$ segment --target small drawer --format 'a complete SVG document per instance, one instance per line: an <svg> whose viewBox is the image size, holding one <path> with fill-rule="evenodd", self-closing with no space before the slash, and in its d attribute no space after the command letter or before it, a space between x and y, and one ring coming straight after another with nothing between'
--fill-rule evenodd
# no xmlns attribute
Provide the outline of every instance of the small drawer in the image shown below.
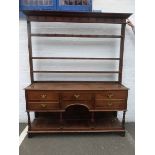
<svg viewBox="0 0 155 155"><path fill-rule="evenodd" d="M86 107L88 109L92 109L92 102L88 101L63 101L62 106L63 109L65 109L70 106L78 105Z"/></svg>
<svg viewBox="0 0 155 155"><path fill-rule="evenodd" d="M28 91L28 100L31 101L35 100L36 101L44 101L53 100L58 101L59 99L59 94L58 93L54 93L50 91Z"/></svg>
<svg viewBox="0 0 155 155"><path fill-rule="evenodd" d="M96 100L96 101L95 105L96 109L109 110L123 110L127 109L127 102L124 100Z"/></svg>
<svg viewBox="0 0 155 155"><path fill-rule="evenodd" d="M126 91L104 91L101 93L99 93L95 95L96 100L111 99L127 99L128 92Z"/></svg>
<svg viewBox="0 0 155 155"><path fill-rule="evenodd" d="M59 109L59 102L28 102L28 110L54 110Z"/></svg>
<svg viewBox="0 0 155 155"><path fill-rule="evenodd" d="M92 95L89 93L80 93L76 92L74 93L63 93L62 96L62 100L91 100L92 99Z"/></svg>

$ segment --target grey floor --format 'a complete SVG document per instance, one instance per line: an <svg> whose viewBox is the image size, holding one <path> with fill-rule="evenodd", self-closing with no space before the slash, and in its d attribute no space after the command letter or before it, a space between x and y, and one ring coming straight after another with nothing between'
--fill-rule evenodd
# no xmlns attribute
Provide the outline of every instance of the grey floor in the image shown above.
<svg viewBox="0 0 155 155"><path fill-rule="evenodd" d="M93 134L95 133L89 134L65 134L39 135L32 137L34 138L29 139L26 137L20 146L19 150L19 154L22 155L134 155L135 153L134 138L135 140L135 124L133 123L127 123L126 126L127 132L125 137L121 137L120 135L114 134ZM21 123L20 122L19 129L20 134L24 128L25 128L26 124Z"/></svg>

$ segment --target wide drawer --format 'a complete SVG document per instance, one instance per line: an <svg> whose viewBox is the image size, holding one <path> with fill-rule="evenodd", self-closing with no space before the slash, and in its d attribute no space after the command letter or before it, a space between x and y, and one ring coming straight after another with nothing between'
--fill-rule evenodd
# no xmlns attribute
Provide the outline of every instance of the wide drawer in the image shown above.
<svg viewBox="0 0 155 155"><path fill-rule="evenodd" d="M91 100L92 99L92 95L89 93L80 93L76 92L74 93L63 93L62 96L62 100Z"/></svg>
<svg viewBox="0 0 155 155"><path fill-rule="evenodd" d="M29 102L30 101L34 101L32 100L38 101L42 101L55 100L56 101L57 100L58 102L59 98L59 94L58 93L54 93L51 91L28 91L27 94Z"/></svg>
<svg viewBox="0 0 155 155"><path fill-rule="evenodd" d="M59 109L59 102L28 102L28 110L52 110Z"/></svg>
<svg viewBox="0 0 155 155"><path fill-rule="evenodd" d="M127 99L128 92L126 91L102 91L102 92L95 95L95 99L97 100L108 99Z"/></svg>
<svg viewBox="0 0 155 155"><path fill-rule="evenodd" d="M78 106L76 105L82 106L90 110L91 108L92 110L92 102L88 101L63 101L62 104L62 108L65 109L71 106Z"/></svg>
<svg viewBox="0 0 155 155"><path fill-rule="evenodd" d="M95 105L96 109L109 110L123 110L127 109L127 104L126 100L96 100Z"/></svg>

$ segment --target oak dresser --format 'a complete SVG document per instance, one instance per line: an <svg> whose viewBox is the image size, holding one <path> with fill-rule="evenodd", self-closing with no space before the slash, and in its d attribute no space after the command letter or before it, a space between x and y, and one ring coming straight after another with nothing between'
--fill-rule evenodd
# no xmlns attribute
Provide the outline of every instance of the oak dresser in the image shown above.
<svg viewBox="0 0 155 155"><path fill-rule="evenodd" d="M30 69L31 84L25 88L26 109L28 116L28 137L38 133L51 133L74 132L115 132L119 133L125 137L125 115L127 108L128 88L123 85L122 84L123 57L125 33L126 19L132 14L126 13L91 13L85 12L81 13L75 12L67 12L45 11L23 11L27 18L28 38L29 59ZM100 38L116 38L120 39L120 56L117 58L105 58L97 57L99 58L79 57L34 57L32 53L32 37L67 37ZM121 24L121 35L97 35L67 34L51 34L35 33L31 33L31 22L57 22L80 23L102 23ZM33 65L33 59L39 59L43 60L50 59L64 59L97 60L101 60L105 61L108 60L119 61L119 67L117 71L46 71L34 70ZM33 78L35 73L46 73L44 74L53 73L74 73L72 74L81 73L87 73L94 74L98 73L103 74L118 74L118 80L116 81L44 81L38 81ZM123 116L121 121L118 119L117 114L118 111L122 112ZM34 112L35 116L32 121L30 117L30 112Z"/></svg>

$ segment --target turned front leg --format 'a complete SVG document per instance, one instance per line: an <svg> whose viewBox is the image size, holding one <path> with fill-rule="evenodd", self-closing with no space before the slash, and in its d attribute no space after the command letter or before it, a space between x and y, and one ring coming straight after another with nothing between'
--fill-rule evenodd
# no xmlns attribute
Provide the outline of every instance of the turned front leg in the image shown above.
<svg viewBox="0 0 155 155"><path fill-rule="evenodd" d="M31 123L30 114L27 110L28 120L28 131L32 130L31 129ZM32 136L32 134L30 133L28 133L28 138L31 138Z"/></svg>
<svg viewBox="0 0 155 155"><path fill-rule="evenodd" d="M125 119L126 111L123 111L122 126L122 127L124 130L122 133L121 131L121 136L125 137L123 136L125 136Z"/></svg>
<svg viewBox="0 0 155 155"><path fill-rule="evenodd" d="M123 111L123 115L122 124L122 128L125 129L125 119L126 111Z"/></svg>

